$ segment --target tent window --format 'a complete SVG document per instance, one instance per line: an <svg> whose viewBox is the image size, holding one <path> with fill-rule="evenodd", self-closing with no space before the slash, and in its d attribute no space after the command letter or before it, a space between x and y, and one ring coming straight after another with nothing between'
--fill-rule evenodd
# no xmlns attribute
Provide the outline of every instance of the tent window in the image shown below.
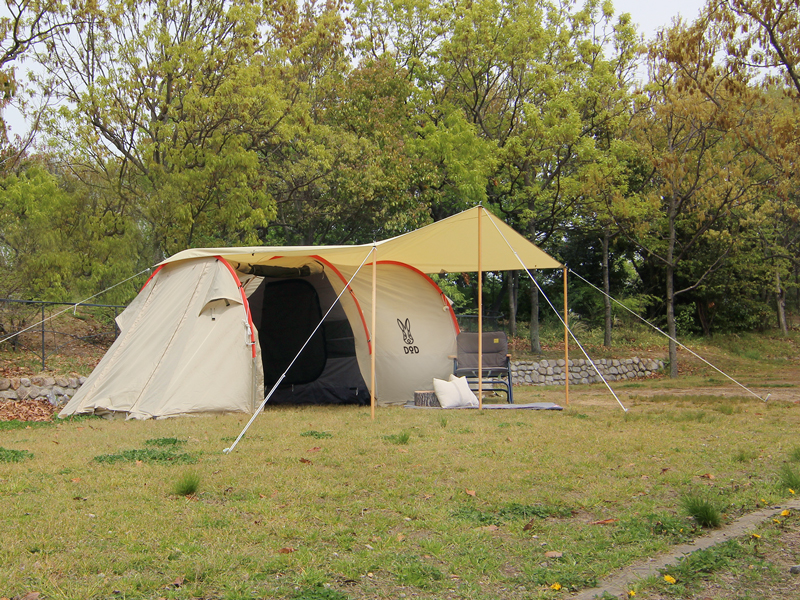
<svg viewBox="0 0 800 600"><path fill-rule="evenodd" d="M261 348L266 389L271 388L294 358L322 318L319 298L313 285L301 279L292 279L270 283L265 286L259 333L259 341ZM309 383L316 380L323 373L327 360L325 329L320 327L287 374L282 385L291 385Z"/></svg>

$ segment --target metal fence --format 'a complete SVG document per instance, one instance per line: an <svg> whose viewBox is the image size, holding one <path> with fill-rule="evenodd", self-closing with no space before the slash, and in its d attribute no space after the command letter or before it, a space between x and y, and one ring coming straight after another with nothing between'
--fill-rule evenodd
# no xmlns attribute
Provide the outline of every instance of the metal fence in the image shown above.
<svg viewBox="0 0 800 600"><path fill-rule="evenodd" d="M116 339L118 332L116 325L116 316L127 307L120 305L88 304L36 301L0 298L0 350L9 348L15 351L21 349L41 355L42 370L46 369L48 356L58 354L66 347L79 342L85 342L102 345L106 345ZM68 330L60 316L70 313L74 316L78 316L78 310L90 309L94 311L107 312L108 324L98 331L86 332L82 335ZM73 307L72 310L53 311L55 307ZM102 323L102 319L96 319L94 323Z"/></svg>

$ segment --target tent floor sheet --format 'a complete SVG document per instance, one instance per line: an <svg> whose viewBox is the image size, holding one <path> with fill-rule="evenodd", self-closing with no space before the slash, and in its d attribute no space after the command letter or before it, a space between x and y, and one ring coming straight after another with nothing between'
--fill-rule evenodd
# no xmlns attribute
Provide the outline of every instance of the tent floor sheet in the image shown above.
<svg viewBox="0 0 800 600"><path fill-rule="evenodd" d="M483 404L483 409L516 409L539 410L563 410L562 406L549 402L537 402L535 403L513 404ZM438 406L419 406L412 403L404 404L405 408L420 409L436 409L443 410L466 409L477 409L477 407L469 406L465 406L455 407L451 409L444 409Z"/></svg>

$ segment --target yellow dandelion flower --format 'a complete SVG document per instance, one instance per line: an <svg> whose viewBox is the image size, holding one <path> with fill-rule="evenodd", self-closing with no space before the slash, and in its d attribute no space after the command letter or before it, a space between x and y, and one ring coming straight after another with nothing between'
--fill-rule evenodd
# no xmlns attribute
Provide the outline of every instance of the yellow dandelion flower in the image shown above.
<svg viewBox="0 0 800 600"><path fill-rule="evenodd" d="M772 519L774 523L780 524L781 522L780 520L776 519L772 518L774 519Z"/></svg>
<svg viewBox="0 0 800 600"><path fill-rule="evenodd" d="M761 537L760 535L756 533L752 533L751 536L755 539L760 539Z"/></svg>
<svg viewBox="0 0 800 600"><path fill-rule="evenodd" d="M765 504L767 503L765 499L761 498L760 501Z"/></svg>
<svg viewBox="0 0 800 600"><path fill-rule="evenodd" d="M549 587L552 589L557 591L561 589L562 587L560 583L556 582Z"/></svg>
<svg viewBox="0 0 800 600"><path fill-rule="evenodd" d="M631 598L635 596L636 594L637 593L633 590L629 590L627 593L628 597Z"/></svg>
<svg viewBox="0 0 800 600"><path fill-rule="evenodd" d="M664 579L667 583L671 584L675 584L677 580L673 577L670 575L664 575Z"/></svg>
<svg viewBox="0 0 800 600"><path fill-rule="evenodd" d="M796 492L792 489L790 487L788 491L792 494L794 495L795 493Z"/></svg>
<svg viewBox="0 0 800 600"><path fill-rule="evenodd" d="M787 508L780 513L780 516L784 516L785 517L790 515L790 512Z"/></svg>

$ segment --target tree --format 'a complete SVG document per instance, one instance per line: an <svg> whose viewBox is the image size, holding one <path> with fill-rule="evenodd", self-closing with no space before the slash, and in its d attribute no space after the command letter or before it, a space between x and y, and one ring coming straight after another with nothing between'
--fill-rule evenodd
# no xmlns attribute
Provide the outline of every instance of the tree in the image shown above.
<svg viewBox="0 0 800 600"><path fill-rule="evenodd" d="M272 48L260 39L266 24L259 5L243 1L203 0L190 4L173 0L111 0L87 16L74 34L60 29L37 58L48 72L38 80L62 106L45 123L52 142L79 177L91 173L93 186L100 184L116 198L115 212L141 223L150 242L150 259L154 261L186 246L257 242L254 231L274 215L275 207L265 190L258 149L278 134L292 103L281 93L282 83Z"/></svg>
<svg viewBox="0 0 800 600"><path fill-rule="evenodd" d="M610 207L617 221L651 258L663 265L666 290L665 294L671 376L677 376L677 361L675 299L696 289L724 264L736 242L738 231L725 228L732 222L731 217L747 209L771 178L762 161L741 139L749 129L758 97L748 80L718 66L714 61L723 39L718 29L690 27L679 23L660 34L650 51L650 83L637 108L634 133L644 154L651 161L652 171L648 190L633 202L620 200ZM688 277L689 269L679 270L684 262L694 258L701 244L708 259L703 262L703 268ZM685 277L683 288L675 288L678 273Z"/></svg>

